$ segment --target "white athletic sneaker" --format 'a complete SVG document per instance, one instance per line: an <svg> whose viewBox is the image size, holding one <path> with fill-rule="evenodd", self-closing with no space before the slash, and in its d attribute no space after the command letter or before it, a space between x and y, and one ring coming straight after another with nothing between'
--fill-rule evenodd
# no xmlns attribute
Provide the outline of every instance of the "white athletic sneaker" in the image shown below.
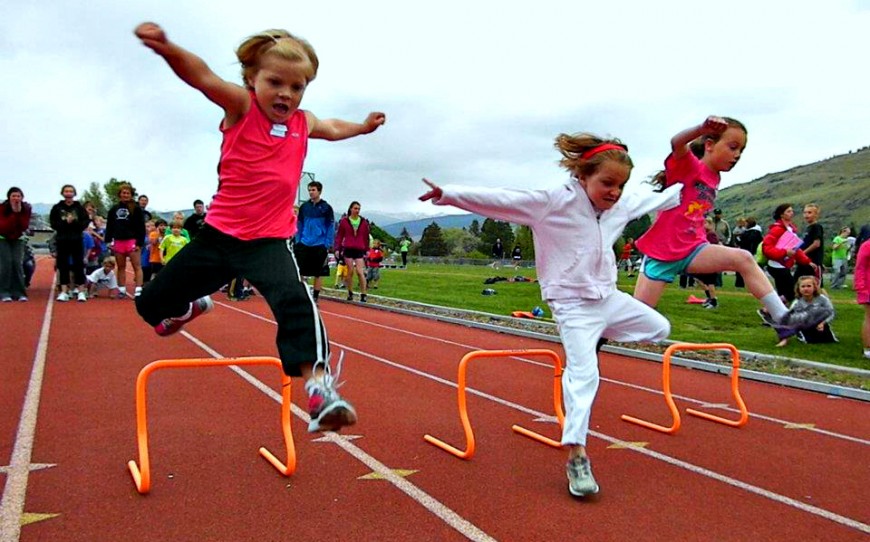
<svg viewBox="0 0 870 542"><path fill-rule="evenodd" d="M599 487L592 473L590 461L587 457L576 457L568 462L566 466L567 475L569 482L568 488L571 495L578 497L583 497L587 495L598 493Z"/></svg>
<svg viewBox="0 0 870 542"><path fill-rule="evenodd" d="M62 302L66 302L70 300L70 295L66 292L61 292L56 298L57 301Z"/></svg>
<svg viewBox="0 0 870 542"><path fill-rule="evenodd" d="M80 302L86 302L87 300L87 294L83 291L79 291L77 295L77 301Z"/></svg>

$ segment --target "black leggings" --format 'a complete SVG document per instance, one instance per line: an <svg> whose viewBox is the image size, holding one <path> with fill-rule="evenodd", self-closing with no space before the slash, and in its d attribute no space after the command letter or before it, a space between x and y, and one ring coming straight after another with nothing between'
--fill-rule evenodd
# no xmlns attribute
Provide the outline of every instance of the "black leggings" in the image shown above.
<svg viewBox="0 0 870 542"><path fill-rule="evenodd" d="M58 239L56 242L56 262L59 275L59 284L65 286L69 286L70 276L70 272L72 272L75 285L84 285L86 281L84 269L84 254L83 241L81 235L77 238L69 239Z"/></svg>
<svg viewBox="0 0 870 542"><path fill-rule="evenodd" d="M795 299L794 282L790 270L786 268L775 268L767 265L767 270L768 272L774 280L776 292L780 295L785 298L787 304L791 302Z"/></svg>
<svg viewBox="0 0 870 542"><path fill-rule="evenodd" d="M317 308L306 286L302 283L289 241L280 239L263 239L243 241L222 233L206 224L193 240L173 257L170 261L144 288L141 295L136 298L136 307L141 317L151 325L158 325L164 318L181 316L188 311L190 302L213 293L237 276L244 276L263 296L269 305L278 325L276 343L285 373L289 376L301 376L300 364L326 361L329 356L328 338Z"/></svg>

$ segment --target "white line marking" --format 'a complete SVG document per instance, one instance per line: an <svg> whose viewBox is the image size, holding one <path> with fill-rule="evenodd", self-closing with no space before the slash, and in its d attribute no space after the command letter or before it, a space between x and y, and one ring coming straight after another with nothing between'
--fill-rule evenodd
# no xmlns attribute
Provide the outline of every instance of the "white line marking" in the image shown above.
<svg viewBox="0 0 870 542"><path fill-rule="evenodd" d="M0 503L0 542L18 542L21 531L21 519L24 509L29 473L31 469L31 460L45 365L54 298L53 289L49 291L47 308L44 315L36 352L23 406L2 499Z"/></svg>
<svg viewBox="0 0 870 542"><path fill-rule="evenodd" d="M483 542L494 542L495 539L436 499L404 478L394 473L392 469L382 463L349 441L343 439L335 433L324 433L322 438L334 443L399 489L443 521L471 540ZM282 402L281 395L249 373L238 366L230 366L230 369L256 388L278 403ZM221 358L225 357L182 329L181 334L215 358ZM294 415L302 420L307 424L310 420L309 414L291 402L290 408Z"/></svg>
<svg viewBox="0 0 870 542"><path fill-rule="evenodd" d="M743 490L756 494L797 509L861 531L870 534L870 525L788 497L684 461L664 454L643 448L628 447L627 450L645 455L700 475L705 476ZM457 384L439 377L336 342L330 341L336 346L398 369L456 388ZM467 393L482 397L536 417L543 417L549 415L471 388L466 388ZM622 443L622 440L602 433L590 430L590 435L611 443ZM253 317L274 324L273 320L258 315L246 313ZM247 312L233 307L228 307L243 313ZM388 328L398 332L395 328Z"/></svg>

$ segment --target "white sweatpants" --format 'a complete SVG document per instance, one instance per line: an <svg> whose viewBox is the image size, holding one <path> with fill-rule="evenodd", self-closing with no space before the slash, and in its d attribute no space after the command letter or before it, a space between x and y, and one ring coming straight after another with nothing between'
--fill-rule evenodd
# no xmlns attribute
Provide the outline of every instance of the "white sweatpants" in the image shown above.
<svg viewBox="0 0 870 542"><path fill-rule="evenodd" d="M603 300L548 300L558 326L566 357L566 367L562 377L562 386L566 417L561 443L565 445L586 445L591 409L599 384L599 373L596 346L600 337L621 342L660 341L670 334L670 325L667 319L653 309L623 292L617 291Z"/></svg>

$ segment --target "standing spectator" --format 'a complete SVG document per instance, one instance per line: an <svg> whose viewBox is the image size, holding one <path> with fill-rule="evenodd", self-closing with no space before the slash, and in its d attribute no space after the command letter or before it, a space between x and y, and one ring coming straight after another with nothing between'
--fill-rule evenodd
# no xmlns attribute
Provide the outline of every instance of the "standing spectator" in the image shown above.
<svg viewBox="0 0 870 542"><path fill-rule="evenodd" d="M743 217L739 217L736 222L736 226L732 230L732 246L739 247L741 242L742 234L746 231L747 227L747 220Z"/></svg>
<svg viewBox="0 0 870 542"><path fill-rule="evenodd" d="M809 275L816 276L820 283L820 287L824 288L823 274L824 262L824 233L822 225L818 223L820 210L818 205L811 203L805 206L803 212L804 219L808 226L803 237L803 242L800 248L809 258L814 265L812 266L798 262L794 272L794 278L796 279L801 276Z"/></svg>
<svg viewBox="0 0 870 542"><path fill-rule="evenodd" d="M14 299L24 302L29 301L26 294L27 282L24 272L24 264L26 248L26 239L22 239L29 226L32 211L30 204L24 202L23 191L17 187L12 187L7 191L6 200L0 206L0 301L5 302L10 302Z"/></svg>
<svg viewBox="0 0 870 542"><path fill-rule="evenodd" d="M701 283L705 293L706 299L701 306L706 309L718 309L718 300L716 296L716 292L717 276L721 273L696 273L691 275L697 281ZM715 230L715 224L714 219L709 216L705 218L705 225L706 239L709 244L714 245L721 244L718 236Z"/></svg>
<svg viewBox="0 0 870 542"><path fill-rule="evenodd" d="M330 275L328 256L336 233L335 228L335 220L333 208L322 197L322 183L315 181L310 181L307 188L310 199L301 205L297 214L297 232L294 253L298 263L300 276L305 277L313 277L313 297L317 302L321 291L323 278Z"/></svg>
<svg viewBox="0 0 870 542"><path fill-rule="evenodd" d="M400 251L402 262L403 267L407 267L407 259L409 250L411 243L410 239L404 238L400 244Z"/></svg>
<svg viewBox="0 0 870 542"><path fill-rule="evenodd" d="M861 335L862 337L864 357L870 360L870 225L864 225L861 229L857 241L858 248L854 273L855 274L854 285L856 292L857 303L864 306L864 316Z"/></svg>
<svg viewBox="0 0 870 542"><path fill-rule="evenodd" d="M152 276L151 257L151 253L150 234L156 230L154 220L149 220L145 222L145 239L142 247L140 261L143 277L143 285L149 282Z"/></svg>
<svg viewBox="0 0 870 542"><path fill-rule="evenodd" d="M147 210L149 200L148 196L143 194L138 197L138 204L145 221L151 220L153 217L151 212ZM125 282L122 278L121 283L122 284ZM119 268L120 271L120 265Z"/></svg>
<svg viewBox="0 0 870 542"><path fill-rule="evenodd" d="M24 250L23 267L25 290L30 288L31 281L36 269L36 262L34 253L30 242L30 238L26 235L22 235L21 239L24 244ZM19 301L25 301L27 300L25 295L25 299L19 298Z"/></svg>
<svg viewBox="0 0 870 542"><path fill-rule="evenodd" d="M492 255L500 264L504 258L504 248L501 239L498 237L492 247Z"/></svg>
<svg viewBox="0 0 870 542"><path fill-rule="evenodd" d="M353 301L353 278L355 274L358 278L361 292L360 297L361 302L367 302L367 287L364 268L364 258L369 246L370 227L367 220L359 214L361 207L359 202L353 200L348 209L348 214L339 221L336 237L332 247L338 252L342 252L348 268L348 276L346 283L348 293L347 300Z"/></svg>
<svg viewBox="0 0 870 542"><path fill-rule="evenodd" d="M174 220L171 226L171 234L164 237L160 245L160 251L163 255L163 259L164 265L168 264L172 258L188 244L189 240L182 235L182 222L179 220Z"/></svg>
<svg viewBox="0 0 870 542"><path fill-rule="evenodd" d="M379 285L381 263L384 258L384 254L381 248L381 244L380 240L375 240L372 247L368 252L366 258L367 272L366 279L367 285L377 290Z"/></svg>
<svg viewBox="0 0 870 542"><path fill-rule="evenodd" d="M845 281L848 271L848 263L850 248L849 238L851 230L848 226L842 228L837 236L832 239L832 280L830 286L833 289L842 289L845 285Z"/></svg>
<svg viewBox="0 0 870 542"><path fill-rule="evenodd" d="M202 200L198 199L193 202L194 212L184 220L183 227L188 233L191 239L195 238L202 227L205 223L206 214L204 204Z"/></svg>
<svg viewBox="0 0 870 542"><path fill-rule="evenodd" d="M151 269L151 278L152 280L163 267L163 256L160 247L164 237L167 226L166 221L161 218L154 221L155 225L155 229L148 234L149 254L149 261Z"/></svg>
<svg viewBox="0 0 870 542"><path fill-rule="evenodd" d="M745 220L745 229L741 234L738 241L738 247L754 255L762 241L763 237L761 227L757 225L755 217L747 217ZM735 272L735 288L744 288L745 284L743 276L739 272Z"/></svg>
<svg viewBox="0 0 870 542"><path fill-rule="evenodd" d="M628 277L634 277L634 271L632 259L632 252L634 248L634 240L632 237L628 237L622 248L618 267L624 267L628 273Z"/></svg>
<svg viewBox="0 0 870 542"><path fill-rule="evenodd" d="M65 302L70 300L69 288L71 272L76 288L77 301L82 302L87 301L87 295L85 289L84 254L83 233L90 221L86 211L81 203L75 200L77 192L74 186L68 184L63 186L61 192L63 199L52 207L50 214L50 223L56 234L56 262L59 274L59 283L61 290L56 301Z"/></svg>
<svg viewBox="0 0 870 542"><path fill-rule="evenodd" d="M762 250L764 255L768 260L766 269L774 280L776 292L784 299L786 303L790 303L795 299L794 280L790 270L796 262L811 266L812 262L798 246L789 248L782 246L781 240L783 236L794 236L796 229L792 221L794 211L791 204L781 204L774 211L773 218L776 222L770 226L769 230L762 242Z"/></svg>
<svg viewBox="0 0 870 542"><path fill-rule="evenodd" d="M170 226L176 222L180 223L180 232L183 237L189 242L191 241L191 237L190 233L186 230L184 226L185 218L182 212L178 211L173 213L173 219L169 222Z"/></svg>
<svg viewBox="0 0 870 542"><path fill-rule="evenodd" d="M713 220L715 229L714 230L721 244L725 246L734 246L732 243L732 232L729 223L722 216L722 210L717 207L714 211Z"/></svg>
<svg viewBox="0 0 870 542"><path fill-rule="evenodd" d="M126 262L128 258L133 268L135 288L134 295L138 297L141 293L143 281L140 252L145 238L145 219L143 214L142 197L140 197L138 206L132 199L134 191L132 185L123 182L119 187L118 192L119 202L109 209L105 240L112 248L116 259L117 269L117 278L119 286L119 297L126 297ZM147 205L147 196L145 200Z"/></svg>
<svg viewBox="0 0 870 542"><path fill-rule="evenodd" d="M522 259L522 251L520 245L516 244L512 252L512 260L514 261L515 267L519 267L519 265Z"/></svg>

